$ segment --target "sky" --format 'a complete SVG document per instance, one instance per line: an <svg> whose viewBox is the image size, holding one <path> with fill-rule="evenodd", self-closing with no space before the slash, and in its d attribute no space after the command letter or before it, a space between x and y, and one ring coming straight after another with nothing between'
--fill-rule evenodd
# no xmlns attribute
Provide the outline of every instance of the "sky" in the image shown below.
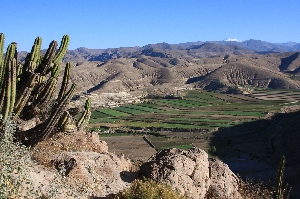
<svg viewBox="0 0 300 199"><path fill-rule="evenodd" d="M300 0L175 0L116 0L112 1L104 0L53 0L49 1L43 0L0 0L0 15L1 23L0 32L5 34L5 46L12 42L17 42L19 51L30 51L35 38L39 35L43 40L42 49L47 48L51 40L61 41L62 36L66 34L70 36L69 49L73 50L80 47L85 47L91 49L99 49L140 46L164 42L172 44L200 41L219 41L228 38L234 38L241 40L255 39L275 43L283 43L291 41L300 43Z"/></svg>

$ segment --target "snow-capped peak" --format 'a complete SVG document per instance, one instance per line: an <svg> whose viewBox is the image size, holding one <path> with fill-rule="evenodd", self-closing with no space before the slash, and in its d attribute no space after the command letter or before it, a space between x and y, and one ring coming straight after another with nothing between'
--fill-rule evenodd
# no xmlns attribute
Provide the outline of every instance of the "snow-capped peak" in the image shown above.
<svg viewBox="0 0 300 199"><path fill-rule="evenodd" d="M222 41L230 41L239 42L243 42L239 40L234 38L228 38Z"/></svg>

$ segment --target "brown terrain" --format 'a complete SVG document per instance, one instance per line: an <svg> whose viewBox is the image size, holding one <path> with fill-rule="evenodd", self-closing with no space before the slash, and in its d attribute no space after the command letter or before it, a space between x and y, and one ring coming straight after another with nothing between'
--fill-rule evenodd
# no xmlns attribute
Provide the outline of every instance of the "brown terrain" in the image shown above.
<svg viewBox="0 0 300 199"><path fill-rule="evenodd" d="M300 87L300 83L290 76L296 76L299 72L300 61L299 52L294 53L276 53L260 55L261 54L243 54L239 55L231 54L226 54L200 58L187 55L179 58L168 57L164 57L148 56L143 54L127 58L123 57L109 60L105 62L86 62L78 62L73 69L72 80L79 83L78 93L92 94L111 93L140 91L146 94L164 94L164 95L176 93L176 90L193 88L198 87L202 88L216 81L228 86L246 86L266 88L277 88L296 89Z"/></svg>
<svg viewBox="0 0 300 199"><path fill-rule="evenodd" d="M286 178L294 187L293 197L298 198L300 177L299 160L299 136L298 129L299 113L294 110L282 110L281 114L273 115L258 121L218 130L211 141L211 145L217 145L220 140L232 139L232 145L244 153L237 157L224 161L229 167L218 161L209 159L207 154L200 149L194 148L187 151L176 149L168 149L158 153L147 145L143 138L127 136L116 142L109 137L102 138L104 142L100 141L96 134L89 135L82 132L75 135L57 135L63 138L59 144L56 140L40 144L41 149L34 156L37 161L47 164L63 165L67 171L69 178L77 178L78 174L87 176L83 179L87 184L98 185L100 181L106 183L94 189L102 196L127 187L130 181L119 174L133 174L133 166L122 157L114 155L126 150L137 159L143 159L137 149L147 150L147 156L154 155L143 164L141 171L146 176L152 176L156 180L168 181L172 182L179 178L175 188L195 199L194 194L201 198L208 194L209 190L224 186L220 192L228 193L228 198L241 198L238 188L238 179L229 169L242 175L252 174L254 178L268 179L272 176L276 176L279 159L285 154L287 161ZM238 86L268 88L299 89L300 57L298 52L289 52L288 47L283 45L274 46L269 43L249 40L245 43L229 43L239 45L226 45L216 42L193 42L180 45L172 45L164 43L139 47L97 50L81 48L68 52L64 61L72 61L74 65L71 79L78 84L76 99L91 97L93 107L109 105L108 101L114 101L115 105L122 102L127 103L139 102L140 98L150 95L173 95L181 90L197 88L216 89L229 86L234 87ZM105 180L89 170L96 170L100 164L102 169L99 173L105 173ZM114 145L120 147L111 149L109 153L107 148ZM130 148L123 149L125 141ZM20 56L20 60L24 59L25 51ZM113 183L109 181L109 176L113 176ZM101 189L109 191L100 194ZM163 176L164 172L173 174ZM170 164L173 169L164 166ZM76 141L70 143L71 137ZM106 165L117 167L112 169ZM58 156L61 151L67 151Z"/></svg>

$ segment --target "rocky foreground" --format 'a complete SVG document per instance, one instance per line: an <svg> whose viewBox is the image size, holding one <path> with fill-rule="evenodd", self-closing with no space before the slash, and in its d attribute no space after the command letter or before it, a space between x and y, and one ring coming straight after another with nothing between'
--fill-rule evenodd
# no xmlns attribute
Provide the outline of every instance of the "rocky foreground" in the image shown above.
<svg viewBox="0 0 300 199"><path fill-rule="evenodd" d="M59 184L63 182L56 181L58 187L62 187L58 193L60 198L73 198L76 191L80 192L84 191L97 198L106 198L107 195L119 192L129 187L132 181L143 176L159 182L166 182L171 184L174 189L191 198L198 199L207 197L211 194L225 198L243 198L240 190L241 180L231 171L227 165L218 160L212 159L208 159L208 155L205 151L198 148L192 148L186 151L179 149L169 149L163 150L155 154L151 157L138 168L132 164L130 160L125 159L109 152L106 142L100 141L97 133L88 133L81 131L74 134L59 134L50 140L44 141L37 145L33 154L33 158L40 164L31 168L30 176L32 183L32 188L47 195L47 190L55 177L58 170L66 176L63 180L65 184ZM70 187L74 193L69 193Z"/></svg>

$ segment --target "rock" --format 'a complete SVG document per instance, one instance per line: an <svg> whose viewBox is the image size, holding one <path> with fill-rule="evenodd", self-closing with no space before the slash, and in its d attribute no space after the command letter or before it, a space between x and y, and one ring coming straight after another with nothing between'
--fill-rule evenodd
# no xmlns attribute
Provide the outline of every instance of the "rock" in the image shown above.
<svg viewBox="0 0 300 199"><path fill-rule="evenodd" d="M182 150L173 148L164 150L152 156L147 162L142 165L140 170L140 174L148 178L158 181L170 183L174 189L179 191L183 194L194 199L199 199L204 197L210 185L208 156L206 152L198 148L192 148L187 151Z"/></svg>
<svg viewBox="0 0 300 199"><path fill-rule="evenodd" d="M213 160L209 160L210 176L211 183L209 189L208 194L215 194L216 196L221 197L225 199L241 199L243 198L239 192L238 193L239 185L239 178L229 169L228 165L218 160L212 159Z"/></svg>
<svg viewBox="0 0 300 199"><path fill-rule="evenodd" d="M18 131L25 131L30 129L34 127L40 123L39 119L38 118L34 118L26 121L20 120L17 121L18 125Z"/></svg>
<svg viewBox="0 0 300 199"><path fill-rule="evenodd" d="M52 165L50 161L55 157L55 155L60 153L63 151L77 151L79 152L84 151L88 152L107 153L108 149L107 143L99 140L99 137L97 133L92 133L81 131L71 133L59 133L52 138L38 143L34 148L33 154L33 158L43 165L50 166Z"/></svg>
<svg viewBox="0 0 300 199"><path fill-rule="evenodd" d="M120 158L115 155L111 153L102 154L94 152L64 152L56 156L56 157L53 161L55 165L59 165L59 169L64 171L67 176L66 177L69 182L74 188L82 187L82 185L92 190L93 194L97 196L104 196L112 193L116 193L130 186L130 182L134 180L135 174L129 171L131 166L131 163L122 157Z"/></svg>
<svg viewBox="0 0 300 199"><path fill-rule="evenodd" d="M208 154L204 151L195 147L186 151L179 149L165 149L154 155L146 162L141 166L140 175L157 181L170 183L173 188L179 191L186 196L194 199L213 198L236 199L242 198L239 192L239 178L231 171L227 165L217 160L208 160Z"/></svg>

